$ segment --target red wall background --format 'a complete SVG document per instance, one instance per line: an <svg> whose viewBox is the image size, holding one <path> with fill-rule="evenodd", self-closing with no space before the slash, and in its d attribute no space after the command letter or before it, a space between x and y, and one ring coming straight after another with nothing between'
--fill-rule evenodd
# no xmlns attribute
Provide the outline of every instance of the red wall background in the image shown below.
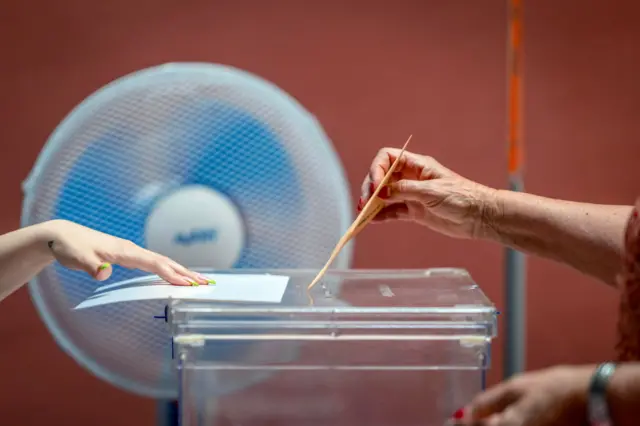
<svg viewBox="0 0 640 426"><path fill-rule="evenodd" d="M3 199L0 215L1 233L19 226L21 184L51 131L73 106L103 84L134 70L170 61L205 61L229 64L259 74L295 96L318 117L339 150L355 195L372 155L383 145L399 145L413 132L412 150L430 154L467 177L498 187L506 183L505 124L506 1L467 1L458 0L338 1L181 0L35 1L1 0L0 5L0 189ZM551 196L605 203L631 203L640 192L639 180L631 172L640 157L640 83L640 61L636 52L640 31L635 20L640 4L632 1L540 0L525 2L526 88L526 184L529 191ZM122 393L90 375L59 350L32 307L25 288L1 304L0 321L0 424L22 425L62 422L67 425L110 425L153 424L154 402ZM597 361L613 355L616 292L568 269L536 258L529 262L528 369L560 363ZM450 240L406 224L373 227L358 238L355 267L408 267L461 266L469 269L494 302L502 306L502 249L483 243ZM495 351L493 381L501 376L501 351Z"/></svg>

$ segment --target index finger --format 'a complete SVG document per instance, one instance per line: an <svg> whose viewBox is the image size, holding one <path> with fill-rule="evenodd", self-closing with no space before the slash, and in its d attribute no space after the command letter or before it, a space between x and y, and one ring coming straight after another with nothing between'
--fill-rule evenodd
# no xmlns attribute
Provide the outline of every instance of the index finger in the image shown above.
<svg viewBox="0 0 640 426"><path fill-rule="evenodd" d="M105 254L105 259L113 263L129 269L138 269L155 274L166 281L174 285L192 285L191 281L186 277L182 276L170 266L170 260L159 254L139 246L132 242L126 241L119 252Z"/></svg>
<svg viewBox="0 0 640 426"><path fill-rule="evenodd" d="M169 258L144 248L141 248L143 254L137 259L139 268L151 273L155 273L161 278L170 283L176 285L184 285L186 283L193 285L193 281L198 284L207 285L208 281L205 277L201 276L195 272L191 271Z"/></svg>
<svg viewBox="0 0 640 426"><path fill-rule="evenodd" d="M500 413L520 398L521 393L512 382L504 382L480 394L474 399L466 410L473 420L480 420L495 414Z"/></svg>
<svg viewBox="0 0 640 426"><path fill-rule="evenodd" d="M369 175L375 187L379 186L385 175L391 167L393 163L397 160L402 150L395 148L382 148L374 158L370 167ZM425 165L424 157L408 151L405 151L398 161L396 168L394 172L400 175L408 175L407 178L417 179Z"/></svg>

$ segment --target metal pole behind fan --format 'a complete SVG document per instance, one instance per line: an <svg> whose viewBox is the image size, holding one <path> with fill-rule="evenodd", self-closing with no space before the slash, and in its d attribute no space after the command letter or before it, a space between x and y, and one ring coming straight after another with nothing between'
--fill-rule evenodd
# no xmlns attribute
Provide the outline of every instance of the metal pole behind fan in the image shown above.
<svg viewBox="0 0 640 426"><path fill-rule="evenodd" d="M157 405L157 426L179 426L179 409L177 401L159 401Z"/></svg>
<svg viewBox="0 0 640 426"><path fill-rule="evenodd" d="M523 170L523 126L522 101L523 79L523 22L522 18L523 0L508 0L508 50L507 54L508 78L508 145L509 189L513 191L524 191ZM506 335L504 349L504 377L507 378L524 370L525 366L526 274L525 256L521 252L508 248L505 254L505 277Z"/></svg>

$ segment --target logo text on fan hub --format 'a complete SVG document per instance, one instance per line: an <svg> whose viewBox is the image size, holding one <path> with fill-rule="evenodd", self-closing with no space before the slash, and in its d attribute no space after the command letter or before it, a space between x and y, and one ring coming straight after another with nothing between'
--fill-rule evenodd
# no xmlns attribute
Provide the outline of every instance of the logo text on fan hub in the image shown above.
<svg viewBox="0 0 640 426"><path fill-rule="evenodd" d="M190 246L195 244L199 244L215 242L218 238L218 233L216 229L212 228L203 228L199 229L194 229L184 232L180 232L175 235L174 239L174 243L184 246Z"/></svg>

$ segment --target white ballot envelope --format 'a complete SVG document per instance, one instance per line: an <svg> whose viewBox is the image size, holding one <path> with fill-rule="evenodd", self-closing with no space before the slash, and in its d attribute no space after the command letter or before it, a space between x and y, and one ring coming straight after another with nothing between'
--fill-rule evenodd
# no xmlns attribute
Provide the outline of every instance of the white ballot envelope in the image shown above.
<svg viewBox="0 0 640 426"><path fill-rule="evenodd" d="M217 274L202 274L208 278L215 281L213 285L190 286L176 286L168 284L157 276L151 276L122 281L97 288L93 295L80 303L74 309L79 310L116 303L150 300L167 299L182 299L208 301L265 303L280 303L289 282L289 276L262 274Z"/></svg>

